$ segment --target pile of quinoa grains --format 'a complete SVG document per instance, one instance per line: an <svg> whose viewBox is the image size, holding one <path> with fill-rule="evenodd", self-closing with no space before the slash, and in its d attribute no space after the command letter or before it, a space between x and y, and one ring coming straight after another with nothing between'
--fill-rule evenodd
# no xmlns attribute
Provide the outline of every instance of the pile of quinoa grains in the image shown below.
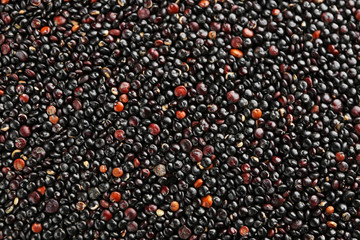
<svg viewBox="0 0 360 240"><path fill-rule="evenodd" d="M360 240L360 0L55 0L0 0L0 240L232 240Z"/></svg>

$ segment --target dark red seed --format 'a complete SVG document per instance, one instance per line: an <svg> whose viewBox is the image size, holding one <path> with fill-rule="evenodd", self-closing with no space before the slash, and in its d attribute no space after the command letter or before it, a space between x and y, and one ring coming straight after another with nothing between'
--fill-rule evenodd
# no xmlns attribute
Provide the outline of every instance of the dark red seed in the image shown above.
<svg viewBox="0 0 360 240"><path fill-rule="evenodd" d="M203 153L205 156L210 157L214 154L214 150L215 151L213 146L209 145L206 145L203 149Z"/></svg>
<svg viewBox="0 0 360 240"><path fill-rule="evenodd" d="M36 191L31 192L28 196L28 199L31 204L36 204L40 202L40 198L41 198L40 194Z"/></svg>
<svg viewBox="0 0 360 240"><path fill-rule="evenodd" d="M74 95L77 97L81 96L83 92L83 88L81 87L77 87L74 91Z"/></svg>
<svg viewBox="0 0 360 240"><path fill-rule="evenodd" d="M125 131L124 131L120 129L121 130L116 130L114 134L114 137L118 140L123 141L125 138Z"/></svg>
<svg viewBox="0 0 360 240"><path fill-rule="evenodd" d="M145 19L149 18L150 14L150 10L147 8L140 8L137 13L140 19Z"/></svg>
<svg viewBox="0 0 360 240"><path fill-rule="evenodd" d="M158 40L160 39L156 40L155 39L154 45L155 47L159 47L163 45L164 41L163 43L163 40Z"/></svg>
<svg viewBox="0 0 360 240"><path fill-rule="evenodd" d="M190 140L188 139L184 139L180 141L180 145L182 150L185 152L190 152L192 148L192 144Z"/></svg>
<svg viewBox="0 0 360 240"><path fill-rule="evenodd" d="M272 159L273 164L277 165L281 163L282 161L282 159L281 158L277 156L273 156Z"/></svg>
<svg viewBox="0 0 360 240"><path fill-rule="evenodd" d="M274 46L270 46L269 50L269 54L272 56L277 56L279 53L279 51L277 47L273 45Z"/></svg>
<svg viewBox="0 0 360 240"><path fill-rule="evenodd" d="M190 156L191 160L195 162L199 162L201 161L203 156L203 152L199 149L193 149L190 154Z"/></svg>
<svg viewBox="0 0 360 240"><path fill-rule="evenodd" d="M316 30L312 35L313 38L316 39L320 37L321 31L322 30Z"/></svg>
<svg viewBox="0 0 360 240"><path fill-rule="evenodd" d="M357 117L359 117L360 115L360 107L358 106L354 106L351 111L352 116Z"/></svg>
<svg viewBox="0 0 360 240"><path fill-rule="evenodd" d="M30 3L34 6L39 6L41 4L41 0L30 0Z"/></svg>
<svg viewBox="0 0 360 240"><path fill-rule="evenodd" d="M248 28L244 28L243 33L244 36L250 38L252 38L254 35L253 31Z"/></svg>
<svg viewBox="0 0 360 240"><path fill-rule="evenodd" d="M1 15L1 17L5 24L8 25L10 24L12 20L10 15L8 15L10 14L6 12L2 12Z"/></svg>
<svg viewBox="0 0 360 240"><path fill-rule="evenodd" d="M336 160L339 162L341 162L345 160L345 154L342 152L337 152L335 156L336 156Z"/></svg>
<svg viewBox="0 0 360 240"><path fill-rule="evenodd" d="M151 173L149 169L142 169L141 172L141 176L145 177L143 178L148 178L149 177Z"/></svg>
<svg viewBox="0 0 360 240"><path fill-rule="evenodd" d="M145 212L149 214L155 212L157 210L157 206L154 204L148 204L150 205L146 205L145 208Z"/></svg>
<svg viewBox="0 0 360 240"><path fill-rule="evenodd" d="M16 148L21 149L25 147L27 142L26 139L25 139L21 137L20 137L15 140L15 144Z"/></svg>
<svg viewBox="0 0 360 240"><path fill-rule="evenodd" d="M20 61L24 62L28 59L28 55L25 51L21 50L19 50L16 52L16 56Z"/></svg>
<svg viewBox="0 0 360 240"><path fill-rule="evenodd" d="M65 18L62 16L55 16L54 19L55 25L60 26L66 23L66 18Z"/></svg>
<svg viewBox="0 0 360 240"><path fill-rule="evenodd" d="M221 29L221 23L217 22L211 22L210 27L212 31L220 31Z"/></svg>
<svg viewBox="0 0 360 240"><path fill-rule="evenodd" d="M334 15L330 12L324 12L321 17L322 17L322 19L325 23L330 24L332 21L333 23L334 17Z"/></svg>
<svg viewBox="0 0 360 240"><path fill-rule="evenodd" d="M199 29L199 24L196 22L191 22L190 25L191 30L195 32L197 32Z"/></svg>
<svg viewBox="0 0 360 240"><path fill-rule="evenodd" d="M121 31L118 29L111 29L110 31L109 29L109 34L113 36L120 36L121 35Z"/></svg>
<svg viewBox="0 0 360 240"><path fill-rule="evenodd" d="M184 98L187 94L187 89L183 86L179 86L175 88L174 93L176 97L180 98Z"/></svg>
<svg viewBox="0 0 360 240"><path fill-rule="evenodd" d="M355 132L359 135L360 135L360 124L356 124L354 130L355 128Z"/></svg>
<svg viewBox="0 0 360 240"><path fill-rule="evenodd" d="M250 173L244 173L240 176L243 178L244 184L250 184L251 180L251 176Z"/></svg>
<svg viewBox="0 0 360 240"><path fill-rule="evenodd" d="M250 172L251 171L251 167L250 164L246 163L245 163L241 165L241 170L244 172Z"/></svg>
<svg viewBox="0 0 360 240"><path fill-rule="evenodd" d="M347 162L340 162L339 164L338 162L337 168L342 172L347 172L349 170L349 166Z"/></svg>
<svg viewBox="0 0 360 240"><path fill-rule="evenodd" d="M31 23L31 27L37 29L41 27L41 21L37 18L36 18L32 20Z"/></svg>
<svg viewBox="0 0 360 240"><path fill-rule="evenodd" d="M228 34L231 33L232 29L231 31L231 25L228 23L223 23L222 26L222 30L226 33Z"/></svg>
<svg viewBox="0 0 360 240"><path fill-rule="evenodd" d="M264 129L262 128L258 128L256 129L254 134L257 139L262 139L264 135Z"/></svg>
<svg viewBox="0 0 360 240"><path fill-rule="evenodd" d="M109 208L110 203L109 202L104 200L100 200L100 206L103 208ZM106 212L105 214L105 219L106 217ZM104 218L103 220L105 220Z"/></svg>
<svg viewBox="0 0 360 240"><path fill-rule="evenodd" d="M233 227L229 227L228 231L230 235L235 235L237 233L237 229Z"/></svg>
<svg viewBox="0 0 360 240"><path fill-rule="evenodd" d="M236 49L242 48L241 47L242 45L242 41L243 42L241 38L237 36L238 37L234 37L231 41L231 46Z"/></svg>
<svg viewBox="0 0 360 240"><path fill-rule="evenodd" d="M274 209L274 207L270 204L264 204L263 207L264 210L269 211L273 211Z"/></svg>
<svg viewBox="0 0 360 240"><path fill-rule="evenodd" d="M117 16L117 14L113 12L108 12L106 15L106 19L110 22L114 22L116 20Z"/></svg>
<svg viewBox="0 0 360 240"><path fill-rule="evenodd" d="M239 230L241 236L247 236L249 233L249 228L246 226L242 226Z"/></svg>
<svg viewBox="0 0 360 240"><path fill-rule="evenodd" d="M196 87L196 92L197 90L198 94L203 95L207 94L208 90L206 85L205 84L201 82L202 83L198 83Z"/></svg>
<svg viewBox="0 0 360 240"><path fill-rule="evenodd" d="M19 131L20 135L24 137L29 137L31 135L31 131L29 126L24 125L22 126L21 127Z"/></svg>
<svg viewBox="0 0 360 240"><path fill-rule="evenodd" d="M332 184L332 188L336 190L338 190L340 186L340 185L339 181L335 179L336 180L333 180Z"/></svg>
<svg viewBox="0 0 360 240"><path fill-rule="evenodd" d="M291 224L291 228L297 230L301 228L303 223L302 224L302 220L298 219L297 219Z"/></svg>
<svg viewBox="0 0 360 240"><path fill-rule="evenodd" d="M232 90L228 92L227 95L227 100L232 102L235 103L239 101L240 97L240 95L236 92L233 90Z"/></svg>
<svg viewBox="0 0 360 240"><path fill-rule="evenodd" d="M160 132L160 128L157 124L153 123L149 125L149 130L150 134L154 135L158 135Z"/></svg>
<svg viewBox="0 0 360 240"><path fill-rule="evenodd" d="M272 11L272 15L276 16L280 14L281 13L280 9L273 9Z"/></svg>
<svg viewBox="0 0 360 240"><path fill-rule="evenodd" d="M130 222L127 226L127 230L130 232L136 232L138 230L138 226L137 222L134 221Z"/></svg>
<svg viewBox="0 0 360 240"><path fill-rule="evenodd" d="M130 89L130 83L126 82L122 82L119 87L119 91L122 93L128 93Z"/></svg>
<svg viewBox="0 0 360 240"><path fill-rule="evenodd" d="M161 194L166 195L169 193L169 188L166 186L162 186L161 189Z"/></svg>
<svg viewBox="0 0 360 240"><path fill-rule="evenodd" d="M129 125L132 126L138 126L140 122L140 119L139 118L135 116L131 116L128 121Z"/></svg>
<svg viewBox="0 0 360 240"><path fill-rule="evenodd" d="M147 53L147 56L152 60L156 60L159 56L159 52L154 48L150 48Z"/></svg>
<svg viewBox="0 0 360 240"><path fill-rule="evenodd" d="M359 9L358 10L357 9L355 13L355 17L359 22L360 20L360 9Z"/></svg>
<svg viewBox="0 0 360 240"><path fill-rule="evenodd" d="M183 225L183 226L179 228L178 233L178 234L181 240L182 239L188 239L191 235L192 232L191 231L186 225Z"/></svg>
<svg viewBox="0 0 360 240"><path fill-rule="evenodd" d="M343 106L342 102L340 101L342 100L336 99L334 101L333 99L332 105L335 112L340 112L342 110Z"/></svg>
<svg viewBox="0 0 360 240"><path fill-rule="evenodd" d="M131 208L127 208L124 212L124 218L127 220L133 220L137 217L137 213L135 209Z"/></svg>
<svg viewBox="0 0 360 240"><path fill-rule="evenodd" d="M170 4L169 4L167 8L167 12L170 14L175 14L179 12L179 7L176 3L172 3Z"/></svg>
<svg viewBox="0 0 360 240"><path fill-rule="evenodd" d="M28 77L32 78L36 76L36 74L33 70L27 69L26 68L25 73Z"/></svg>
<svg viewBox="0 0 360 240"><path fill-rule="evenodd" d="M3 55L7 55L10 51L11 50L9 45L7 44L3 44L1 47L1 52Z"/></svg>
<svg viewBox="0 0 360 240"><path fill-rule="evenodd" d="M35 147L32 151L32 155L35 159L39 159L45 157L46 153L47 152L43 149L45 148L39 147Z"/></svg>
<svg viewBox="0 0 360 240"><path fill-rule="evenodd" d="M82 109L82 104L79 99L75 99L72 104L72 105L75 110L79 110Z"/></svg>
<svg viewBox="0 0 360 240"><path fill-rule="evenodd" d="M20 102L25 103L27 103L29 100L29 95L25 94L21 94L19 97Z"/></svg>
<svg viewBox="0 0 360 240"><path fill-rule="evenodd" d="M42 35L48 35L50 33L51 29L49 26L46 26L42 28L41 29L40 31Z"/></svg>
<svg viewBox="0 0 360 240"><path fill-rule="evenodd" d="M230 156L227 161L227 164L232 167L237 167L238 165L238 159L236 157L232 156Z"/></svg>
<svg viewBox="0 0 360 240"><path fill-rule="evenodd" d="M320 202L320 200L318 196L314 195L313 194L310 198L309 202L311 207L313 208L317 207Z"/></svg>
<svg viewBox="0 0 360 240"><path fill-rule="evenodd" d="M50 199L47 203L45 207L45 210L46 212L52 214L50 213L54 213L58 211L59 207L59 203L58 201L54 199Z"/></svg>
<svg viewBox="0 0 360 240"><path fill-rule="evenodd" d="M101 219L105 221L110 221L108 220L112 219L112 213L108 210L103 210L101 214Z"/></svg>

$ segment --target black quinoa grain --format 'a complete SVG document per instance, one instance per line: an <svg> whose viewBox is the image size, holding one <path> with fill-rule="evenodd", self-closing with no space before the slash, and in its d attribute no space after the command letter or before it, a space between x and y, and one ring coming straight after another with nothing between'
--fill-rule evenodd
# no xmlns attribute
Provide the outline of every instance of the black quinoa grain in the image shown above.
<svg viewBox="0 0 360 240"><path fill-rule="evenodd" d="M360 239L360 117L360 86L359 69L360 3L352 0L256 1L220 0L216 1L100 0L77 1L19 0L0 0L0 239L112 239L355 239Z"/></svg>

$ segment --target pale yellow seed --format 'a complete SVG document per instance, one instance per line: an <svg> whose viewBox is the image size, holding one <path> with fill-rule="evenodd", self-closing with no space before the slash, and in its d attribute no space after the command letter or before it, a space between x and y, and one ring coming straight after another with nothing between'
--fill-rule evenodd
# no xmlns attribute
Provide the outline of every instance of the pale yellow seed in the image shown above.
<svg viewBox="0 0 360 240"><path fill-rule="evenodd" d="M118 4L122 7L124 7L124 6L126 2L125 0L118 0Z"/></svg>
<svg viewBox="0 0 360 240"><path fill-rule="evenodd" d="M13 151L11 155L13 158L16 153L20 153L22 151L19 149L17 149Z"/></svg>
<svg viewBox="0 0 360 240"><path fill-rule="evenodd" d="M163 111L167 111L168 109L168 105L166 104L167 105L163 105L162 108Z"/></svg>
<svg viewBox="0 0 360 240"><path fill-rule="evenodd" d="M2 125L0 130L5 132L9 130L9 128L10 128L8 124L4 124Z"/></svg>
<svg viewBox="0 0 360 240"><path fill-rule="evenodd" d="M164 215L164 211L161 209L157 209L156 212L156 214L160 217Z"/></svg>
<svg viewBox="0 0 360 240"><path fill-rule="evenodd" d="M84 210L86 206L87 205L83 202L78 202L76 205L76 209L80 211ZM92 210L96 210L96 209L98 206L97 207L93 209L89 208Z"/></svg>
<svg viewBox="0 0 360 240"><path fill-rule="evenodd" d="M13 211L14 207L14 205L12 205L6 209L5 212L7 214L8 214Z"/></svg>
<svg viewBox="0 0 360 240"><path fill-rule="evenodd" d="M83 163L86 168L90 167L89 166L89 162L88 161L84 161Z"/></svg>
<svg viewBox="0 0 360 240"><path fill-rule="evenodd" d="M91 12L90 11L90 15L99 15L100 13L100 11L96 10Z"/></svg>

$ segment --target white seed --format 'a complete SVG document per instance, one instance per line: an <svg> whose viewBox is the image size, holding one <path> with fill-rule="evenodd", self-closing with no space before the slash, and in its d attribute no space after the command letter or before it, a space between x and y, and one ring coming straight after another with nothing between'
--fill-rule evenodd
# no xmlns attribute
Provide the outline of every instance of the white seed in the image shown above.
<svg viewBox="0 0 360 240"><path fill-rule="evenodd" d="M166 173L166 169L165 165L161 164L158 164L155 168L154 166L153 172L154 170L155 175L160 177L165 175Z"/></svg>

